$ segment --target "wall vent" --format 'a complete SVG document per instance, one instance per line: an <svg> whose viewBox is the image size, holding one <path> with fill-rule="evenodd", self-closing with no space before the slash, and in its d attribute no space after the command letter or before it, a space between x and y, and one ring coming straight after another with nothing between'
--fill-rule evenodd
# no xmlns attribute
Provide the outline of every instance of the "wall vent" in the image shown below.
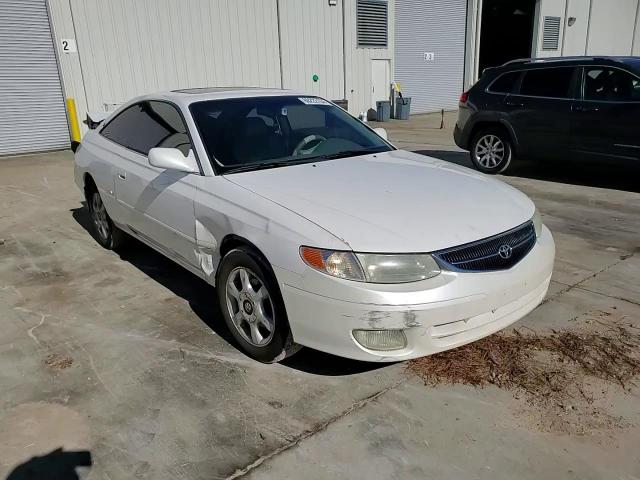
<svg viewBox="0 0 640 480"><path fill-rule="evenodd" d="M368 48L387 48L388 44L388 2L379 0L357 0L357 26L357 46Z"/></svg>
<svg viewBox="0 0 640 480"><path fill-rule="evenodd" d="M559 46L560 31L561 17L553 16L544 16L543 31L542 50L549 51L558 50Z"/></svg>

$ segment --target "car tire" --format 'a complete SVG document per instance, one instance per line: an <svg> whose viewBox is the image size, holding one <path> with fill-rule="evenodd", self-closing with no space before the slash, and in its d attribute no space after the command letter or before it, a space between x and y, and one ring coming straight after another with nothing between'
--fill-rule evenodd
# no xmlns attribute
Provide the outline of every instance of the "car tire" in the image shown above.
<svg viewBox="0 0 640 480"><path fill-rule="evenodd" d="M232 250L223 257L218 272L216 286L220 308L229 330L243 351L252 358L264 363L273 363L281 361L300 350L301 346L294 343L283 300L274 275L267 261L250 248L241 247Z"/></svg>
<svg viewBox="0 0 640 480"><path fill-rule="evenodd" d="M472 140L470 150L470 154L472 162L479 171L489 174L498 174L506 171L511 165L513 158L513 151L511 141L507 133L501 129L497 128L488 128L482 130L475 134Z"/></svg>
<svg viewBox="0 0 640 480"><path fill-rule="evenodd" d="M94 188L87 191L86 198L92 224L94 236L99 243L105 248L110 250L114 250L120 247L125 242L126 234L114 224L107 212L98 190Z"/></svg>

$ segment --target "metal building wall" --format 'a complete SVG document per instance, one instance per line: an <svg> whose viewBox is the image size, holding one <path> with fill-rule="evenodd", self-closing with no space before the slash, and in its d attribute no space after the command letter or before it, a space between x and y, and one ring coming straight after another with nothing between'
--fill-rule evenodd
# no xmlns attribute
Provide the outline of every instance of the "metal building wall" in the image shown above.
<svg viewBox="0 0 640 480"><path fill-rule="evenodd" d="M411 109L413 113L422 113L457 108L459 96L463 89L465 58L465 38L467 27L467 0L396 0L396 11L395 80L401 83L403 94L412 97ZM433 53L433 59L428 55Z"/></svg>
<svg viewBox="0 0 640 480"><path fill-rule="evenodd" d="M57 39L76 38L78 53L62 54L61 61L67 95L78 99L80 118L88 111L109 109L138 95L161 90L205 86L241 86L281 87L280 75L276 4L275 0L108 0L50 0Z"/></svg>
<svg viewBox="0 0 640 480"><path fill-rule="evenodd" d="M536 50L536 57L546 57L575 54L580 55L640 55L640 0L538 0L538 8ZM557 50L542 50L542 25L544 16L556 16L561 18L560 44ZM577 20L570 27L567 21L571 16Z"/></svg>
<svg viewBox="0 0 640 480"><path fill-rule="evenodd" d="M344 95L344 87L342 9L340 5L330 6L328 1L320 0L279 0L283 81L283 87L311 93L333 100L342 99ZM319 78L317 82L312 81L315 73Z"/></svg>
<svg viewBox="0 0 640 480"><path fill-rule="evenodd" d="M630 55L633 49L634 31L639 3L638 0L591 0L591 14L589 26L587 45L587 53L591 55Z"/></svg>
<svg viewBox="0 0 640 480"><path fill-rule="evenodd" d="M343 0L345 12L345 34L347 45L345 58L346 70L345 74L347 87L346 91L350 112L354 114L367 110L372 107L372 88L371 79L372 59L388 60L390 64L390 74L393 79L394 65L393 61L395 26L395 0L388 0L388 48L357 48L356 27L356 0Z"/></svg>

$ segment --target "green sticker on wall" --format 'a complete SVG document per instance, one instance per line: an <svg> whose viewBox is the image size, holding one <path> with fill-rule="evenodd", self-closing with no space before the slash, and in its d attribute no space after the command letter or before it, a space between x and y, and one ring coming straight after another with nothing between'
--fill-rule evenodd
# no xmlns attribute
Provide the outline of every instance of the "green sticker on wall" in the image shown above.
<svg viewBox="0 0 640 480"><path fill-rule="evenodd" d="M318 82L319 78L320 77L316 74L315 73L312 77L312 79L314 82Z"/></svg>

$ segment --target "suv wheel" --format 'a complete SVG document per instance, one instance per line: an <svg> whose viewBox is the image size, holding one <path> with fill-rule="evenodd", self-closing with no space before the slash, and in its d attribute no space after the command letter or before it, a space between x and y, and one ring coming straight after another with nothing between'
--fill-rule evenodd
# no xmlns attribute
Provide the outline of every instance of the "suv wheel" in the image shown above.
<svg viewBox="0 0 640 480"><path fill-rule="evenodd" d="M512 149L510 140L506 133L498 129L484 129L477 133L473 138L470 151L471 159L475 167L483 173L494 174L502 173L510 166L512 159Z"/></svg>

